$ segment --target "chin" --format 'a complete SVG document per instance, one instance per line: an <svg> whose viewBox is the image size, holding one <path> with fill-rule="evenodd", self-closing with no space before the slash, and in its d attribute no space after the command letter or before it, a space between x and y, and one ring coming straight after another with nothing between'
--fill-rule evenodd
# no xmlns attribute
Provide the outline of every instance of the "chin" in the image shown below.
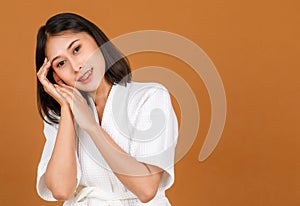
<svg viewBox="0 0 300 206"><path fill-rule="evenodd" d="M76 87L77 89L84 92L89 92L87 93L93 92L97 90L97 87L85 87L79 86L81 87Z"/></svg>
<svg viewBox="0 0 300 206"><path fill-rule="evenodd" d="M84 85L76 85L76 88L84 92L89 92L87 93L94 92L97 90L97 89L99 85L98 81L97 83L93 83Z"/></svg>

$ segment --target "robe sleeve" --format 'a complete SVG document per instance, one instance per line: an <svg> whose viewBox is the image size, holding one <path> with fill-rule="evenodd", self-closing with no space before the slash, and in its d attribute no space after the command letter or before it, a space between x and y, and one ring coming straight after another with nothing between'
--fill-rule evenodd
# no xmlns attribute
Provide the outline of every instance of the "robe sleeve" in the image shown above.
<svg viewBox="0 0 300 206"><path fill-rule="evenodd" d="M48 163L52 155L53 150L56 140L56 138L58 130L58 126L57 124L53 125L51 125L44 121L44 135L46 140L40 161L38 165L37 174L36 187L38 195L43 199L47 201L58 201L53 197L52 193L46 185L44 175L46 171ZM77 174L77 182L76 189L79 184L81 176L81 171L79 162L77 154L76 153Z"/></svg>
<svg viewBox="0 0 300 206"><path fill-rule="evenodd" d="M178 125L177 118L173 109L169 93L163 85L159 84L155 84L155 86L147 87L140 89L130 98L129 105L130 105L129 114L132 125L130 128L130 136L131 140L130 147L130 154L139 161L148 164L157 166L164 170L164 172L160 186L167 190L174 182L174 163L175 149L178 137Z"/></svg>

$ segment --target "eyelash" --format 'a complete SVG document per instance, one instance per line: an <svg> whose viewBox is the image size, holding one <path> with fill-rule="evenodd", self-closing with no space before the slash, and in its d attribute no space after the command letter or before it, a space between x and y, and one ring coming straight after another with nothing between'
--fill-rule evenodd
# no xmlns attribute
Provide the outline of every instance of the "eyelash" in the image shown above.
<svg viewBox="0 0 300 206"><path fill-rule="evenodd" d="M58 69L59 68L62 67L65 62L65 60L61 61L57 64ZM60 64L63 63L62 65Z"/></svg>
<svg viewBox="0 0 300 206"><path fill-rule="evenodd" d="M76 47L75 47L73 51L74 54L77 54L79 51L81 47L80 45ZM61 61L57 64L58 69L59 68L62 67L64 65L65 61L65 60Z"/></svg>
<svg viewBox="0 0 300 206"><path fill-rule="evenodd" d="M81 47L80 44L79 46L75 47L73 51L73 53L76 53L74 54L78 53Z"/></svg>

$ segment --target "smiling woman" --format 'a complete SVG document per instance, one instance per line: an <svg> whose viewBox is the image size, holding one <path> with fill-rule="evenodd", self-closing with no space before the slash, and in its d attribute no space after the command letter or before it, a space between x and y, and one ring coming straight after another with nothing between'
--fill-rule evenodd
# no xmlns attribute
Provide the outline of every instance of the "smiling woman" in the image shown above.
<svg viewBox="0 0 300 206"><path fill-rule="evenodd" d="M85 32L76 33L68 31L54 36L50 36L47 40L45 52L47 57L51 63L50 64L53 69L55 75L54 77L56 82L62 81L66 84L76 88L80 90L91 92L95 92L96 91L103 76L105 71L105 61L103 56L99 49L97 44L91 36Z"/></svg>
<svg viewBox="0 0 300 206"><path fill-rule="evenodd" d="M36 48L37 92L38 110L44 121L44 133L46 141L41 159L38 167L37 182L37 191L42 198L49 201L65 201L64 205L77 205L104 206L108 205L147 206L160 206L171 205L165 195L165 190L171 187L174 181L174 154L178 133L177 119L173 109L168 91L163 85L156 83L140 83L131 81L131 71L127 60L98 27L78 14L64 13L52 17L39 29Z"/></svg>

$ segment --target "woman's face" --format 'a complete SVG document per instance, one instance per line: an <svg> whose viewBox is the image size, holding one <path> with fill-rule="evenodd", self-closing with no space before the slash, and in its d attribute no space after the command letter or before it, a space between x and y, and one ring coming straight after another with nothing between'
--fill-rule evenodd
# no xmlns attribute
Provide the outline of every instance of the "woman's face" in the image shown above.
<svg viewBox="0 0 300 206"><path fill-rule="evenodd" d="M93 38L88 34L84 32L75 33L71 31L67 31L61 33L61 34L49 37L46 43L46 50L45 48L46 57L51 61L51 65L54 70L54 78L57 82L61 80L67 85L75 87L80 90L88 92L96 91L103 76L105 71L105 61L103 56L97 44Z"/></svg>

